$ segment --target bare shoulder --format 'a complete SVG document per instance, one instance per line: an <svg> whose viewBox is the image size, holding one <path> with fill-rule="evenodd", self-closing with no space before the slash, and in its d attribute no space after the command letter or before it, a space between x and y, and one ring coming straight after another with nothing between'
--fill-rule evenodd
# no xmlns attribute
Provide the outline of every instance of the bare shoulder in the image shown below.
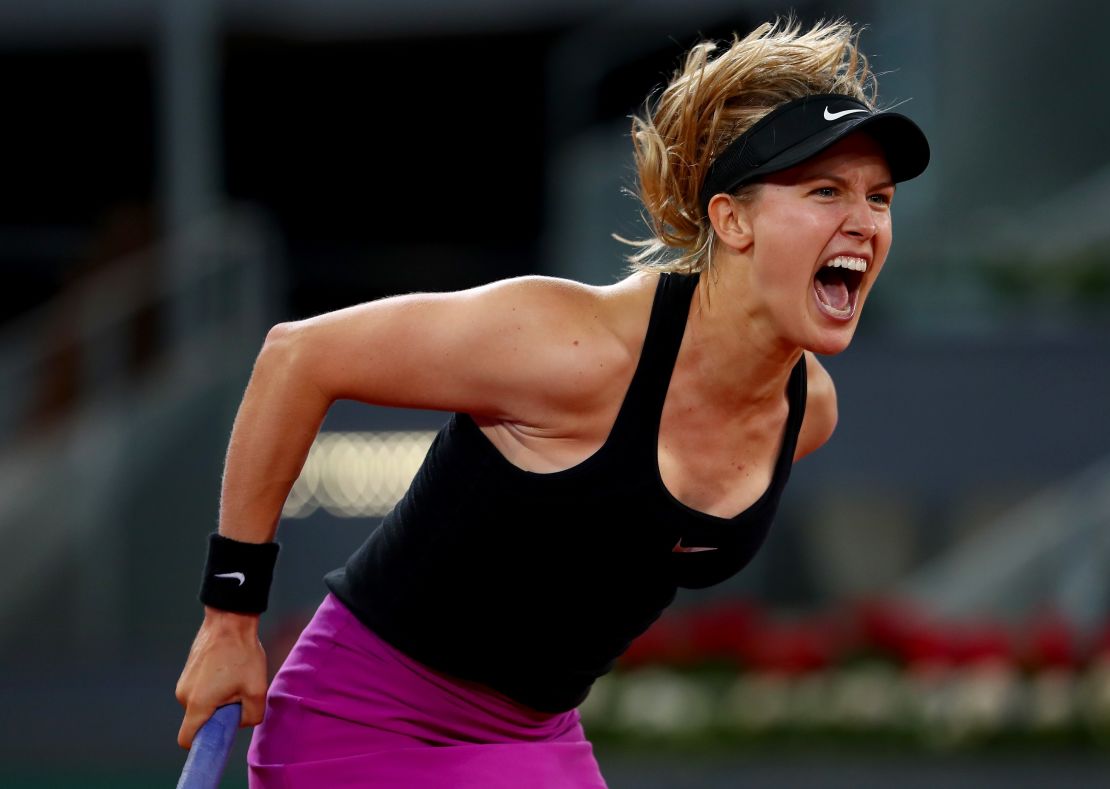
<svg viewBox="0 0 1110 789"><path fill-rule="evenodd" d="M637 362L649 317L652 286L647 278L637 275L606 286L595 286L558 278L534 276L503 281L492 286L497 302L510 320L506 328L518 336L528 349L526 357L517 357L527 380L521 390L523 408L516 412L522 422L550 423L548 408L565 415L605 410L606 404L623 393Z"/></svg>
<svg viewBox="0 0 1110 789"><path fill-rule="evenodd" d="M481 303L483 309L501 311L501 319L510 323L517 322L521 328L533 327L546 333L577 332L593 330L604 331L607 327L609 296L612 287L598 287L562 278L534 275L501 280L456 295L462 298L469 298Z"/></svg>
<svg viewBox="0 0 1110 789"><path fill-rule="evenodd" d="M806 351L807 389L809 402L812 402L815 397L820 401L831 397L835 403L836 394L834 382L828 371L813 352Z"/></svg>
<svg viewBox="0 0 1110 789"><path fill-rule="evenodd" d="M549 472L569 468L596 451L608 435L638 363L650 315L650 308L656 277L634 275L610 286L598 287L536 277L500 284L510 309L523 310L530 335L528 356L522 360L521 384L500 415L471 413L489 440L510 463L532 471Z"/></svg>
<svg viewBox="0 0 1110 789"><path fill-rule="evenodd" d="M521 277L450 293L416 293L377 300L273 328L264 352L280 356L282 373L310 381L326 400L349 399L380 405L464 412L498 421L523 425L565 425L603 406L637 358L650 307L649 282L639 275L602 288L550 277Z"/></svg>
<svg viewBox="0 0 1110 789"><path fill-rule="evenodd" d="M807 399L806 410L798 440L794 459L797 460L823 446L833 434L838 418L837 397L834 383L832 377L812 352L806 351L807 389Z"/></svg>
<svg viewBox="0 0 1110 789"><path fill-rule="evenodd" d="M579 325L584 322L616 331L627 309L642 301L646 292L650 301L653 286L646 275L634 275L609 285L591 285L572 280L548 276L533 275L501 280L475 289L469 293L482 295L490 305L500 303L511 310L533 307L542 311L540 316L557 319L560 326L563 320Z"/></svg>

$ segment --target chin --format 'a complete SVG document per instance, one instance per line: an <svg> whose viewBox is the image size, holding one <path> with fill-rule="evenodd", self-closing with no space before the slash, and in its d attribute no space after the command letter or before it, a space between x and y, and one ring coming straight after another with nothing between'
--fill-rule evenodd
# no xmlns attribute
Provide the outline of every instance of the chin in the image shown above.
<svg viewBox="0 0 1110 789"><path fill-rule="evenodd" d="M837 355L847 349L854 335L854 325L850 331L839 331L833 336L828 335L817 338L812 338L810 342L802 344L804 349L820 355L829 356Z"/></svg>
<svg viewBox="0 0 1110 789"><path fill-rule="evenodd" d="M814 324L806 334L804 340L801 344L805 349L821 355L836 355L845 350L850 344L854 336L858 323L858 308L849 319L834 319L816 309L812 318Z"/></svg>

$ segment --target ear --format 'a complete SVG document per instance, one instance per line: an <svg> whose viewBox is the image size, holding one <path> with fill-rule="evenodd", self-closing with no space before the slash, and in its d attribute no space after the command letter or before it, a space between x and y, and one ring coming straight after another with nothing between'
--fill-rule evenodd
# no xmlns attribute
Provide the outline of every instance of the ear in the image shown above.
<svg viewBox="0 0 1110 789"><path fill-rule="evenodd" d="M719 193L711 198L707 207L708 218L720 242L740 252L750 247L753 241L752 225L749 202L736 199L729 194Z"/></svg>

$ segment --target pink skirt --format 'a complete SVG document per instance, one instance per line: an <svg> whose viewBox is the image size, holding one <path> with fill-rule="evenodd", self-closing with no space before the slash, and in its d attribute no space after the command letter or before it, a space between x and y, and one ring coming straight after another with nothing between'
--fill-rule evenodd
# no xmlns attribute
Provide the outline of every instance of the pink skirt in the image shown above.
<svg viewBox="0 0 1110 789"><path fill-rule="evenodd" d="M269 687L264 723L255 728L248 756L251 789L276 788L405 787L409 789L520 789L606 789L576 709L559 715L538 712L484 686L451 678L412 660L376 636L329 593Z"/></svg>

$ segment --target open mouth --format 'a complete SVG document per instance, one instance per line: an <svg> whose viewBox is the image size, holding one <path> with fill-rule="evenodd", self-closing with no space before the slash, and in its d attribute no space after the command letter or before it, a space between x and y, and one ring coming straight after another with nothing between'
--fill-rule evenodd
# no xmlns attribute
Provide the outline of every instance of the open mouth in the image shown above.
<svg viewBox="0 0 1110 789"><path fill-rule="evenodd" d="M837 256L829 261L818 270L814 278L813 288L819 308L827 315L837 320L846 321L854 317L860 286L868 266L867 261L862 258L846 256Z"/></svg>

